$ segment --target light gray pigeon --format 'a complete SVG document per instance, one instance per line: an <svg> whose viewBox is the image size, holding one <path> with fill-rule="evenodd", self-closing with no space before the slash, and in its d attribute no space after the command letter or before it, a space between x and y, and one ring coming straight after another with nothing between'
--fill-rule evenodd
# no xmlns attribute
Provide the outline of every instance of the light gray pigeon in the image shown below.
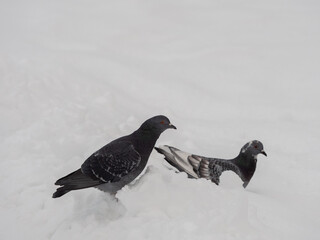
<svg viewBox="0 0 320 240"><path fill-rule="evenodd" d="M58 198L70 191L92 187L114 194L124 186L133 180L142 172L146 165L149 157L157 140L162 132L169 128L176 129L175 125L172 125L167 117L161 115L150 118L140 126L140 128L131 134L117 139L106 145L94 153L82 164L81 168L58 180L57 180L55 184L60 186L53 195L53 198Z"/></svg>
<svg viewBox="0 0 320 240"><path fill-rule="evenodd" d="M254 140L247 143L242 147L240 152L238 156L233 159L229 160L220 159L216 158L210 158L192 154L187 153L180 150L176 148L169 146L161 146L155 149L160 153L164 155L167 162L182 172L186 172L190 178L205 178L210 180L218 185L220 181L220 177L223 172L229 170L233 171L240 177L243 182L244 189L250 181L255 171L256 167L257 159L257 155L261 153L266 156L268 156L263 149L263 145L260 141Z"/></svg>

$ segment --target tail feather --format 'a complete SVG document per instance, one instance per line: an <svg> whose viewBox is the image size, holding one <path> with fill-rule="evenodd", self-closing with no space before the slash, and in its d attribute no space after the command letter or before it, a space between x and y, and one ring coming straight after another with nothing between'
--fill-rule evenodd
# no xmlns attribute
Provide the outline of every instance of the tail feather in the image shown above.
<svg viewBox="0 0 320 240"><path fill-rule="evenodd" d="M57 198L62 196L72 190L68 190L64 188L66 187L61 187L57 189L55 193L54 191L52 198Z"/></svg>
<svg viewBox="0 0 320 240"><path fill-rule="evenodd" d="M182 172L186 172L189 176L195 178L199 178L199 177L194 170L194 169L188 158L192 154L189 154L178 149L170 146L164 145L166 146L154 147L157 151L165 156L165 159L168 163Z"/></svg>
<svg viewBox="0 0 320 240"><path fill-rule="evenodd" d="M101 181L92 179L86 175L82 173L81 169L79 169L75 171L60 179L55 182L55 185L59 185L63 187L59 187L53 195L52 198L57 198L62 196L70 191L75 190L91 187L97 186L97 185L101 184Z"/></svg>

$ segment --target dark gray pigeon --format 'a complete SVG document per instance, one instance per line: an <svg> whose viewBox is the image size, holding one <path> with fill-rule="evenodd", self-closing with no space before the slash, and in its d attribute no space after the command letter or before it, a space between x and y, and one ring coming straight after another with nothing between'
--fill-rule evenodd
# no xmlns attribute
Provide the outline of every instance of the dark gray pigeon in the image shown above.
<svg viewBox="0 0 320 240"><path fill-rule="evenodd" d="M172 125L167 117L161 115L150 118L140 126L140 128L131 134L117 139L106 145L94 153L82 164L81 168L58 180L57 180L55 184L60 186L53 195L53 198L60 197L70 191L92 187L114 194L124 186L136 178L142 171L145 167L152 150L157 140L162 132L169 128L176 129L175 125Z"/></svg>
<svg viewBox="0 0 320 240"><path fill-rule="evenodd" d="M187 173L189 177L198 179L199 178L205 178L210 180L218 185L220 181L220 177L223 172L229 170L233 171L240 177L243 182L244 189L250 181L255 171L256 167L257 159L257 155L261 153L266 156L268 156L263 149L263 144L259 141L255 140L245 144L241 149L240 153L236 158L229 160L220 159L216 158L209 158L187 153L180 150L176 148L169 146L160 146L159 148L155 148L157 151L165 156L165 160L180 171Z"/></svg>

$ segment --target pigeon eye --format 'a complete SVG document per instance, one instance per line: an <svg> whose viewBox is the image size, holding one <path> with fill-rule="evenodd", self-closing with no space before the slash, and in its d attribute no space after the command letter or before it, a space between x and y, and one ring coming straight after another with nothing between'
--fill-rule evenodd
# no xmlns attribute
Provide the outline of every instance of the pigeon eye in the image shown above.
<svg viewBox="0 0 320 240"><path fill-rule="evenodd" d="M164 124L166 122L162 121L161 120L160 124Z"/></svg>
<svg viewBox="0 0 320 240"><path fill-rule="evenodd" d="M259 147L256 145L253 147L256 149Z"/></svg>

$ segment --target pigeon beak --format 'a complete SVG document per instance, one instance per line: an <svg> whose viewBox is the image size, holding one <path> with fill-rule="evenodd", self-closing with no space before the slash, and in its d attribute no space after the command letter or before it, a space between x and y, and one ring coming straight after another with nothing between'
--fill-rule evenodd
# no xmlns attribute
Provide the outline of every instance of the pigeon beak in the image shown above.
<svg viewBox="0 0 320 240"><path fill-rule="evenodd" d="M266 152L263 150L262 149L261 154L262 154L266 156L267 156Z"/></svg>
<svg viewBox="0 0 320 240"><path fill-rule="evenodd" d="M170 123L168 124L169 128L176 129L178 129L172 124Z"/></svg>

